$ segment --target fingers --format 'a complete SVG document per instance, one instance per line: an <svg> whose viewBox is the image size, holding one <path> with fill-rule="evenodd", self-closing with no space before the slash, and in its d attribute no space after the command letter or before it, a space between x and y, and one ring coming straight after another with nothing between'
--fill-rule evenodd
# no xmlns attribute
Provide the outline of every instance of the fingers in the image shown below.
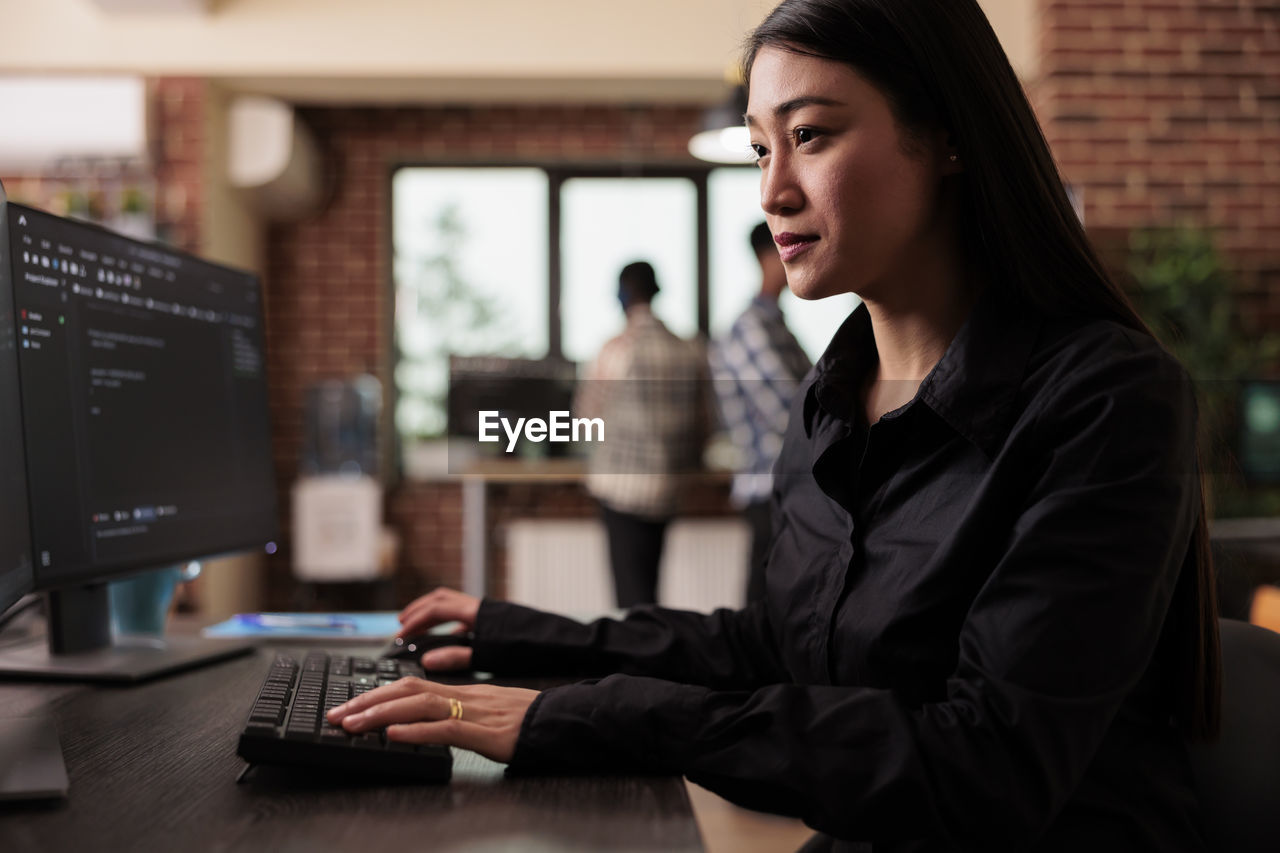
<svg viewBox="0 0 1280 853"><path fill-rule="evenodd" d="M413 679L403 678L389 685L384 686L355 697L347 702L337 706L328 711L325 716L330 723L337 724L347 716L363 711L380 701L408 695L417 691L410 683Z"/></svg>
<svg viewBox="0 0 1280 853"><path fill-rule="evenodd" d="M421 659L421 664L425 670L446 672L451 671L470 670L473 651L470 647L456 646L450 646L433 650L424 654Z"/></svg>
<svg viewBox="0 0 1280 853"><path fill-rule="evenodd" d="M406 636L413 633L419 633L429 628L442 623L456 620L462 623L461 631L469 630L473 627L480 600L452 589L439 588L415 600L403 609L398 616L401 623L400 636Z"/></svg>
<svg viewBox="0 0 1280 853"><path fill-rule="evenodd" d="M510 761L527 711L538 694L532 690L484 685L446 685L414 678L406 678L353 699L329 712L326 719L352 733L385 728L388 738L405 742L444 744L471 749L496 761Z"/></svg>
<svg viewBox="0 0 1280 853"><path fill-rule="evenodd" d="M444 587L440 587L425 595L421 596L413 601L402 610L399 615L400 622L404 623L411 619L419 619L427 614L435 612L443 612L452 608L456 608L459 603L457 599L464 596L456 591ZM447 621L458 617L450 615L446 618L439 619L439 621Z"/></svg>
<svg viewBox="0 0 1280 853"><path fill-rule="evenodd" d="M439 685L416 678L402 678L394 683L374 689L330 710L326 715L326 719L333 724L338 724L351 715L362 713L381 703L428 692L433 692L443 697L447 707L447 697L456 694L456 688L445 685Z"/></svg>
<svg viewBox="0 0 1280 853"><path fill-rule="evenodd" d="M361 712L345 715L341 721L342 727L350 732L360 732L372 729L379 729L393 724L414 722L446 720L450 719L451 704L448 698L435 693L423 692L408 696L381 702Z"/></svg>

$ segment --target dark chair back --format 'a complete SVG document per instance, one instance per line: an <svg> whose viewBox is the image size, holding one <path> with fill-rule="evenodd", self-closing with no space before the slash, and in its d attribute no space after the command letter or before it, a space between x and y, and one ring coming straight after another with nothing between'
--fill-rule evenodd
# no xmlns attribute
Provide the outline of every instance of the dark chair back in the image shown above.
<svg viewBox="0 0 1280 853"><path fill-rule="evenodd" d="M1280 850L1280 634L1238 620L1220 620L1223 668L1222 735L1216 743L1194 745L1191 749L1191 760L1202 809L1203 821L1211 849L1233 853L1272 852Z"/></svg>

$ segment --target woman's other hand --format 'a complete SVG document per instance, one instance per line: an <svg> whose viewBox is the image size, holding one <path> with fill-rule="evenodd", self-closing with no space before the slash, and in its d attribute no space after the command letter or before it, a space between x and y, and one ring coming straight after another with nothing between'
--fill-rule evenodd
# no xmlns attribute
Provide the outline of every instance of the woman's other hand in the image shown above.
<svg viewBox="0 0 1280 853"><path fill-rule="evenodd" d="M441 744L469 749L496 761L507 762L511 760L523 720L538 691L489 685L444 685L416 678L403 678L393 683L370 691L330 710L326 716L328 721L353 734L386 727L388 740L420 744Z"/></svg>
<svg viewBox="0 0 1280 853"><path fill-rule="evenodd" d="M464 633L474 630L480 599L449 588L440 587L416 599L404 608L398 615L401 627L398 637L408 637L424 633L433 627L448 622L461 622L456 633ZM424 669L436 671L470 670L473 649L463 646L448 646L430 651L422 655L421 662Z"/></svg>

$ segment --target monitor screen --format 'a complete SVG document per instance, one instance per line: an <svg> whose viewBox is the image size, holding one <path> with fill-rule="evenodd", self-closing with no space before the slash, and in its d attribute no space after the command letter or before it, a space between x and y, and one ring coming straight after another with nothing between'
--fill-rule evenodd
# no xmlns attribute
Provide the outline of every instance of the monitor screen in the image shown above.
<svg viewBox="0 0 1280 853"><path fill-rule="evenodd" d="M478 443L482 411L494 412L493 418L505 418L513 424L520 418L546 418L554 411L571 412L576 382L576 363L556 358L530 359L490 356L451 356L448 395L448 431L450 436L464 440L476 451L498 454L505 450L507 438L485 446ZM571 445L547 442L528 447L522 437L516 444L520 451L534 450L539 455L565 455L573 449Z"/></svg>
<svg viewBox="0 0 1280 853"><path fill-rule="evenodd" d="M8 261L9 247L0 239L0 505L3 509L0 513L0 613L32 589L33 583L23 448L18 398L17 333L14 318L11 275ZM7 208L0 189L0 234L4 234L4 224Z"/></svg>
<svg viewBox="0 0 1280 853"><path fill-rule="evenodd" d="M276 536L275 492L270 442L260 282L253 274L213 264L168 248L123 237L97 227L11 203L8 226L14 314L31 517L31 550L37 588L48 589L86 583L186 560L264 546Z"/></svg>

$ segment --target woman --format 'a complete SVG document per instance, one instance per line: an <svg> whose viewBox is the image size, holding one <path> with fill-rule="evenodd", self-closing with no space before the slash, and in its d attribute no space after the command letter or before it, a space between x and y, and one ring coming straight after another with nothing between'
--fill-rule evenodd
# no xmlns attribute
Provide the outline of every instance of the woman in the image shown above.
<svg viewBox="0 0 1280 853"><path fill-rule="evenodd" d="M353 732L387 725L390 738L466 746L528 772L640 769L678 772L743 806L800 816L822 833L815 846L883 850L1202 850L1184 742L1214 732L1217 709L1217 639L1190 383L1181 368L1157 345L1098 263L1073 213L1029 106L976 0L787 0L752 34L745 62L750 90L747 122L762 171L761 201L796 295L812 299L850 290L863 298L801 388L775 475L775 530L764 604L708 616L652 609L585 626L516 606L439 590L412 603L401 615L405 634L454 618L475 630L475 647L438 649L423 657L426 668L628 674L542 692L405 680L351 701L330 716Z"/></svg>

